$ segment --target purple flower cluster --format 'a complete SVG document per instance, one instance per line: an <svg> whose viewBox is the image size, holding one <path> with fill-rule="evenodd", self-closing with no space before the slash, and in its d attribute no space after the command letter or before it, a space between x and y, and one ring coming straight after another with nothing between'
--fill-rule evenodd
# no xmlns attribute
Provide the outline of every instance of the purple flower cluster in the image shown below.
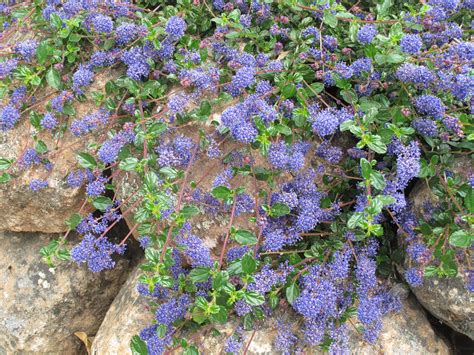
<svg viewBox="0 0 474 355"><path fill-rule="evenodd" d="M313 129L319 136L323 137L331 135L335 133L341 123L347 120L352 119L352 115L349 111L344 108L339 110L331 108L326 109L319 111L316 106L312 106L314 107L310 107L310 115Z"/></svg>
<svg viewBox="0 0 474 355"><path fill-rule="evenodd" d="M409 63L405 63L398 68L396 72L396 77L404 83L409 83L417 85L421 87L425 87L432 82L435 78L434 74L425 66L420 66Z"/></svg>
<svg viewBox="0 0 474 355"><path fill-rule="evenodd" d="M311 145L306 142L299 142L292 145L287 145L284 141L280 141L276 143L271 143L268 153L268 160L275 168L289 171L296 172L300 171L304 166L305 162L305 156L308 152Z"/></svg>
<svg viewBox="0 0 474 355"><path fill-rule="evenodd" d="M67 179L66 177L68 187L73 188L80 188L87 179L90 182L92 182L94 178L92 174L89 170L83 170L79 170L73 171L68 174Z"/></svg>
<svg viewBox="0 0 474 355"><path fill-rule="evenodd" d="M128 66L127 72L127 76L137 81L145 78L149 76L150 70L150 66L147 62L148 58L143 48L141 47L133 47L123 53L121 58L122 62Z"/></svg>
<svg viewBox="0 0 474 355"><path fill-rule="evenodd" d="M108 122L110 116L110 112L103 108L91 114L85 116L81 119L74 119L70 126L70 130L74 136L78 137L86 134L97 128L105 126Z"/></svg>
<svg viewBox="0 0 474 355"><path fill-rule="evenodd" d="M233 96L237 96L241 94L243 90L252 85L255 81L256 70L254 67L246 66L239 69L234 76L231 82L228 86L227 89Z"/></svg>
<svg viewBox="0 0 474 355"><path fill-rule="evenodd" d="M105 33L111 33L113 30L113 20L108 16L101 14L96 14L92 19L92 23L93 27L96 32Z"/></svg>
<svg viewBox="0 0 474 355"><path fill-rule="evenodd" d="M200 266L204 266L211 267L213 263L209 248L204 243L198 236L194 235L189 235L187 236L179 236L176 240L177 244L183 249L183 254L189 259L192 266L195 267Z"/></svg>
<svg viewBox="0 0 474 355"><path fill-rule="evenodd" d="M20 111L11 104L8 104L0 110L0 130L4 131L11 130L20 118Z"/></svg>
<svg viewBox="0 0 474 355"><path fill-rule="evenodd" d="M37 192L48 187L48 182L44 180L40 179L32 179L29 185L30 190Z"/></svg>
<svg viewBox="0 0 474 355"><path fill-rule="evenodd" d="M399 149L396 153L397 157L397 185L399 190L403 190L407 186L409 181L418 176L421 167L420 162L420 156L421 154L418 142L413 141L407 146L400 145Z"/></svg>
<svg viewBox="0 0 474 355"><path fill-rule="evenodd" d="M116 41L118 45L124 45L130 42L139 36L144 36L147 32L147 28L144 26L138 26L132 23L125 22L116 28Z"/></svg>
<svg viewBox="0 0 474 355"><path fill-rule="evenodd" d="M91 84L93 79L94 74L90 66L88 65L81 64L78 69L73 75L72 80L73 78L73 87L75 92L82 93L82 88Z"/></svg>
<svg viewBox="0 0 474 355"><path fill-rule="evenodd" d="M26 86L20 86L19 88L15 89L11 95L10 100L10 104L15 105L13 106L21 107L24 103L25 97L26 99L27 90Z"/></svg>
<svg viewBox="0 0 474 355"><path fill-rule="evenodd" d="M32 60L36 53L37 45L38 47L38 42L34 40L29 39L19 43L14 47L14 52L18 54L21 58L23 60L29 62Z"/></svg>
<svg viewBox="0 0 474 355"><path fill-rule="evenodd" d="M263 295L271 291L274 286L281 285L285 283L288 275L295 269L286 262L279 265L277 269L273 269L271 265L268 264L264 265L262 269L254 275L254 281L247 286L250 291L255 291Z"/></svg>
<svg viewBox="0 0 474 355"><path fill-rule="evenodd" d="M129 130L123 130L118 133L112 138L104 142L98 151L97 155L100 160L106 164L110 164L116 161L119 153L122 148L127 144L131 143L135 136L132 130L128 129Z"/></svg>
<svg viewBox="0 0 474 355"><path fill-rule="evenodd" d="M157 164L160 166L171 166L175 167L186 166L188 165L192 156L195 145L191 138L181 135L174 138L171 142L167 143L163 143L156 148L155 150L158 155Z"/></svg>
<svg viewBox="0 0 474 355"><path fill-rule="evenodd" d="M437 119L439 119L443 117L445 113L445 107L442 101L437 97L430 95L423 95L415 98L414 103L415 107L420 114L431 116Z"/></svg>
<svg viewBox="0 0 474 355"><path fill-rule="evenodd" d="M86 187L86 192L88 196L93 197L97 197L101 195L105 192L106 189L105 184L106 184L108 180L106 177L100 176L94 180L88 183Z"/></svg>
<svg viewBox="0 0 474 355"><path fill-rule="evenodd" d="M2 62L0 62L0 79L4 79L8 77L17 66L18 64L18 59L12 58L14 59L9 59Z"/></svg>
<svg viewBox="0 0 474 355"><path fill-rule="evenodd" d="M422 285L423 283L423 271L422 269L414 268L413 267L408 269L405 272L405 278L408 284L414 287L418 287Z"/></svg>
<svg viewBox="0 0 474 355"><path fill-rule="evenodd" d="M64 111L64 104L67 103L71 102L73 98L67 91L62 91L58 96L54 97L51 101L51 105L53 110L59 113L63 113Z"/></svg>
<svg viewBox="0 0 474 355"><path fill-rule="evenodd" d="M168 301L160 305L157 309L155 314L155 318L158 324L163 324L170 328L174 322L178 320L183 318L186 314L187 308L191 302L190 298L187 294L183 294L176 299L172 298Z"/></svg>
<svg viewBox="0 0 474 355"><path fill-rule="evenodd" d="M414 54L418 53L421 49L422 45L422 41L419 35L411 34L407 34L401 39L400 43L400 47L403 52L410 54Z"/></svg>
<svg viewBox="0 0 474 355"><path fill-rule="evenodd" d="M118 245L111 243L106 237L97 237L92 234L86 234L80 243L71 249L71 256L72 260L79 264L86 263L88 264L88 268L93 272L99 272L103 270L114 268L115 262L112 258L112 253L117 253L122 254L125 250L123 246Z"/></svg>
<svg viewBox="0 0 474 355"><path fill-rule="evenodd" d="M48 112L43 116L43 117L40 122L40 125L45 129L52 130L56 128L58 124L58 120L56 118L52 113Z"/></svg>
<svg viewBox="0 0 474 355"><path fill-rule="evenodd" d="M437 136L438 134L438 129L435 121L434 121L430 119L417 118L412 122L412 126L419 134L427 136L432 138Z"/></svg>
<svg viewBox="0 0 474 355"><path fill-rule="evenodd" d="M377 33L377 29L375 25L371 24L366 24L360 28L357 35L358 37L359 42L363 44L368 44L372 42Z"/></svg>
<svg viewBox="0 0 474 355"><path fill-rule="evenodd" d="M172 16L167 22L165 28L166 33L175 41L180 39L185 33L187 27L186 23L182 18L177 16Z"/></svg>

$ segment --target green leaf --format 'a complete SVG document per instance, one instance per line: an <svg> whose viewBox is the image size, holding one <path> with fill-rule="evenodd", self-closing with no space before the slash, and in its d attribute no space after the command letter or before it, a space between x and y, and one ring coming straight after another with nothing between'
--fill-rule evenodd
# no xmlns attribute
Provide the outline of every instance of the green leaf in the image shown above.
<svg viewBox="0 0 474 355"><path fill-rule="evenodd" d="M217 186L219 187L215 187L211 192L212 196L218 199L225 200L229 199L230 195L231 197L232 192L230 189L224 186Z"/></svg>
<svg viewBox="0 0 474 355"><path fill-rule="evenodd" d="M274 126L274 127L277 132L282 134L288 136L292 135L292 131L291 130L288 126L282 124L278 124Z"/></svg>
<svg viewBox="0 0 474 355"><path fill-rule="evenodd" d="M382 142L381 137L376 135L372 135L367 143L368 147L377 153L381 154L385 154L387 152L387 148L385 144Z"/></svg>
<svg viewBox="0 0 474 355"><path fill-rule="evenodd" d="M384 189L386 185L385 180L383 176L380 172L376 171L372 171L370 175L370 179L372 186L379 190L383 190Z"/></svg>
<svg viewBox="0 0 474 355"><path fill-rule="evenodd" d="M297 286L296 282L293 282L290 286L286 288L286 297L289 303L292 304L298 296L299 296L300 292L298 285Z"/></svg>
<svg viewBox="0 0 474 355"><path fill-rule="evenodd" d="M257 242L257 238L252 232L245 230L238 230L235 234L235 239L239 244L244 245L255 245Z"/></svg>
<svg viewBox="0 0 474 355"><path fill-rule="evenodd" d="M205 116L209 116L211 112L211 105L208 100L205 100L201 102L200 107L200 114Z"/></svg>
<svg viewBox="0 0 474 355"><path fill-rule="evenodd" d="M0 183L6 183L11 180L11 175L5 172L1 175L0 176Z"/></svg>
<svg viewBox="0 0 474 355"><path fill-rule="evenodd" d="M178 176L178 172L176 169L167 166L160 169L159 172L164 175L170 179L173 179L177 177Z"/></svg>
<svg viewBox="0 0 474 355"><path fill-rule="evenodd" d="M290 213L290 209L286 204L282 203L276 203L271 206L271 208L270 215L273 217L280 217L286 215Z"/></svg>
<svg viewBox="0 0 474 355"><path fill-rule="evenodd" d="M52 55L53 51L53 48L46 42L48 41L43 41L38 45L36 53L38 61L41 65L45 64L46 60L48 56Z"/></svg>
<svg viewBox="0 0 474 355"><path fill-rule="evenodd" d="M466 195L464 199L464 204L469 211L469 213L473 214L474 212L474 190L472 189L470 189Z"/></svg>
<svg viewBox="0 0 474 355"><path fill-rule="evenodd" d="M387 195L379 195L373 200L379 201L383 206L387 206L392 204L396 202L396 200L393 196Z"/></svg>
<svg viewBox="0 0 474 355"><path fill-rule="evenodd" d="M246 254L242 259L242 269L244 273L249 274L253 273L255 271L256 267L256 262L254 258L250 254Z"/></svg>
<svg viewBox="0 0 474 355"><path fill-rule="evenodd" d="M330 12L325 12L323 19L323 22L333 28L336 28L338 23L338 20L336 16Z"/></svg>
<svg viewBox="0 0 474 355"><path fill-rule="evenodd" d="M67 228L74 229L81 222L82 218L80 214L76 213L73 213L65 222L65 224L69 227Z"/></svg>
<svg viewBox="0 0 474 355"><path fill-rule="evenodd" d="M76 158L80 166L81 165L84 168L94 169L97 165L97 163L94 157L88 153L84 152L83 152L76 154Z"/></svg>
<svg viewBox="0 0 474 355"><path fill-rule="evenodd" d="M183 351L183 355L199 355L199 352L197 347L193 345L188 347Z"/></svg>
<svg viewBox="0 0 474 355"><path fill-rule="evenodd" d="M361 158L360 163L361 167L362 177L365 179L369 179L372 171L372 166L370 162L366 159L365 158Z"/></svg>
<svg viewBox="0 0 474 355"><path fill-rule="evenodd" d="M449 244L453 246L462 248L466 248L470 247L473 241L473 235L468 233L467 231L462 230L458 230L450 235L449 240Z"/></svg>
<svg viewBox="0 0 474 355"><path fill-rule="evenodd" d="M46 75L46 79L49 85L54 88L57 89L59 89L61 85L61 80L59 72L52 68L50 68L47 73Z"/></svg>
<svg viewBox="0 0 474 355"><path fill-rule="evenodd" d="M227 282L229 277L227 273L222 272L218 272L220 273L215 274L214 279L213 277L212 287L214 290L218 290L222 288Z"/></svg>
<svg viewBox="0 0 474 355"><path fill-rule="evenodd" d="M353 229L357 227L364 219L363 213L359 212L355 212L350 218L347 223L348 228Z"/></svg>
<svg viewBox="0 0 474 355"><path fill-rule="evenodd" d="M391 53L385 57L385 61L388 63L396 64L401 63L405 61L405 57L399 54L395 53Z"/></svg>
<svg viewBox="0 0 474 355"><path fill-rule="evenodd" d="M43 154L47 152L48 150L47 146L42 140L38 140L35 146L36 151L41 154Z"/></svg>
<svg viewBox="0 0 474 355"><path fill-rule="evenodd" d="M158 185L159 180L155 172L151 171L150 171L145 174L145 176L144 183L148 190L153 191L155 190Z"/></svg>
<svg viewBox="0 0 474 355"><path fill-rule="evenodd" d="M343 122L342 122L340 126L340 130L341 132L345 131L350 130L351 127L355 126L355 122L352 120L347 120Z"/></svg>
<svg viewBox="0 0 474 355"><path fill-rule="evenodd" d="M0 170L5 170L9 168L12 164L13 161L5 158L0 158Z"/></svg>
<svg viewBox="0 0 474 355"><path fill-rule="evenodd" d="M134 335L131 339L130 344L130 348L133 355L148 355L147 346L145 342L141 340L139 336L138 335Z"/></svg>
<svg viewBox="0 0 474 355"><path fill-rule="evenodd" d="M109 206L113 204L113 202L109 197L103 196L98 196L100 197L95 198L92 203L95 208L101 211L105 211L105 209Z"/></svg>
<svg viewBox="0 0 474 355"><path fill-rule="evenodd" d="M210 274L210 270L209 268L201 267L197 267L193 269L192 269L189 275L191 280L194 282L192 283L201 282L207 282Z"/></svg>
<svg viewBox="0 0 474 355"><path fill-rule="evenodd" d="M311 86L312 91L313 91L317 94L321 93L324 89L324 84L320 82L315 82L317 83L312 83Z"/></svg>
<svg viewBox="0 0 474 355"><path fill-rule="evenodd" d="M134 171L139 161L137 158L133 157L129 157L119 163L119 169L126 171Z"/></svg>
<svg viewBox="0 0 474 355"><path fill-rule="evenodd" d="M33 111L30 111L29 115L29 119L32 126L38 130L41 130L42 128L40 123L42 118L39 114Z"/></svg>
<svg viewBox="0 0 474 355"><path fill-rule="evenodd" d="M58 30L62 28L62 26L63 22L61 18L57 13L53 12L50 16L50 21L53 26Z"/></svg>
<svg viewBox="0 0 474 355"><path fill-rule="evenodd" d="M193 216L199 214L200 211L198 207L189 205L184 207L183 207L180 212L183 217L187 219L188 219Z"/></svg>
<svg viewBox="0 0 474 355"><path fill-rule="evenodd" d="M252 306L258 306L264 303L265 301L264 296L257 292L252 291L248 292L248 291L244 293L244 298L247 303Z"/></svg>
<svg viewBox="0 0 474 355"><path fill-rule="evenodd" d="M296 85L294 84L287 84L289 85L285 85L282 89L282 95L286 98L290 98L296 95L297 90L296 89Z"/></svg>
<svg viewBox="0 0 474 355"><path fill-rule="evenodd" d="M228 313L225 307L221 306L220 305L219 312L215 314L212 314L211 316L211 320L213 320L223 324L227 322L228 314Z"/></svg>
<svg viewBox="0 0 474 355"><path fill-rule="evenodd" d="M345 101L352 104L353 103L357 102L358 97L355 91L353 90L342 90L341 93L341 95Z"/></svg>
<svg viewBox="0 0 474 355"><path fill-rule="evenodd" d="M205 312L197 307L195 307L192 312L192 318L196 323L201 324L205 322L208 318L204 313Z"/></svg>

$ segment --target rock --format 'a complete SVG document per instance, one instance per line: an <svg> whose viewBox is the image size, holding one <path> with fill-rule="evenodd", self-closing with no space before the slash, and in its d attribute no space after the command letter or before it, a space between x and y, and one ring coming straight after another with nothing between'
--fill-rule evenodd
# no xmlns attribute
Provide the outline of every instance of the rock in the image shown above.
<svg viewBox="0 0 474 355"><path fill-rule="evenodd" d="M419 302L433 315L457 331L466 335L474 340L474 309L472 306L474 303L474 295L465 288L467 278L466 271L464 271L469 269L467 257L461 263L459 270L465 270L459 272L456 277L448 278L444 278L434 277L426 278L422 286L411 288ZM411 192L409 198L414 212L420 219L424 214L424 205L428 202L434 205L438 202L438 198L432 193L424 181L418 181ZM460 158L453 161L450 168L455 174L458 174L466 180L472 175L471 161L467 158Z"/></svg>
<svg viewBox="0 0 474 355"><path fill-rule="evenodd" d="M421 287L411 288L419 302L432 314L457 331L466 335L474 340L474 307L473 309L474 299L473 294L466 290L465 285L466 278L463 278L463 274L458 274L458 276L451 278L440 278L434 277L426 279Z"/></svg>
<svg viewBox="0 0 474 355"><path fill-rule="evenodd" d="M426 317L424 310L419 305L413 297L402 299L404 309L398 314L393 313L384 318L384 326L377 344L373 345L364 342L355 327L349 325L349 343L351 354L450 354L450 348L444 340L436 335ZM138 268L130 277L114 301L105 318L94 340L92 347L92 354L98 355L115 354L132 354L129 347L131 337L153 321L153 314L147 310L147 304L144 297L140 297L136 289L136 285L139 273ZM200 353L208 355L221 354L227 337L231 335L238 326L234 320L222 325L217 325L215 329L205 326L195 334L186 332L181 335L191 342L199 344ZM274 317L267 320L255 333L248 349L248 354L278 354L273 345L274 339L277 333ZM299 317L292 312L285 312L279 311L276 316L282 316L292 324L298 324ZM323 354L319 349L305 349L307 354ZM247 344L252 335L251 330L243 333ZM216 328L220 335L216 335ZM354 319L352 323L357 326Z"/></svg>
<svg viewBox="0 0 474 355"><path fill-rule="evenodd" d="M94 339L92 346L91 353L96 355L119 354L131 354L130 347L130 341L132 337L145 327L151 324L153 320L153 315L149 309L146 298L141 296L137 291L136 287L141 270L137 267L130 275L111 305Z"/></svg>
<svg viewBox="0 0 474 355"><path fill-rule="evenodd" d="M404 309L400 313L387 315L383 321L384 327L376 344L372 345L362 340L361 336L356 329L357 323L352 321L355 326L349 325L349 349L351 354L362 354L366 355L375 354L450 354L450 349L445 341L435 334L421 307L417 304L413 297L403 300ZM279 352L274 348L273 342L277 334L276 328L267 325L255 332L248 348L247 354L275 354ZM200 334L194 338L199 339L198 343L202 344L200 349L203 354L220 354L226 339L235 329L235 324L218 329L224 336L214 337L210 334ZM319 348L303 349L306 354L324 354ZM284 314L290 324L297 324L298 318L294 315ZM253 332L245 332L246 345ZM276 323L270 319L269 324Z"/></svg>
<svg viewBox="0 0 474 355"><path fill-rule="evenodd" d="M0 230L7 230L19 232L33 232L56 233L66 232L67 228L64 222L71 215L79 210L85 197L84 189L68 189L65 180L69 172L76 169L77 163L76 156L77 152L86 150L87 144L91 142L93 137L89 135L84 137L77 138L67 130L59 140L48 131L38 132L37 137L45 143L50 151L44 155L52 164L52 171L47 171L43 165L33 167L27 170L15 169L12 174L13 178L7 183L0 184L0 210L7 211L0 220ZM0 131L0 157L15 160L21 156L26 148L35 148L35 143L32 138L35 132L28 119L28 114L24 114L14 128L8 131ZM119 74L114 71L105 71L95 75L95 79L92 85L88 88L87 92L94 91L100 92L105 90L105 84ZM73 106L76 112L75 117L79 118L98 109L91 98L83 102L74 101ZM28 185L33 178L47 179L49 187L43 190L36 192L31 191ZM49 87L37 96L46 97L51 94L50 98L57 94ZM45 100L43 106L34 108L40 114L46 111L45 105L50 100Z"/></svg>
<svg viewBox="0 0 474 355"><path fill-rule="evenodd" d="M0 308L0 354L24 353L49 354L75 354L84 353L82 343L74 334L76 332L95 333L113 300L125 280L132 262L124 257L118 259L115 269L96 274L88 270L86 266L79 267L73 262L59 265L54 271L41 261L39 249L58 237L52 234L26 233L0 232ZM68 238L74 242L79 237L71 233Z"/></svg>
<svg viewBox="0 0 474 355"><path fill-rule="evenodd" d="M385 317L383 321L384 327L376 344L372 345L362 341L353 327L352 329L349 342L350 344L351 353L356 354L434 354L451 354L451 349L447 342L436 334L426 316L424 311L413 296L411 296L402 301L403 305L402 311L397 314L391 314Z"/></svg>

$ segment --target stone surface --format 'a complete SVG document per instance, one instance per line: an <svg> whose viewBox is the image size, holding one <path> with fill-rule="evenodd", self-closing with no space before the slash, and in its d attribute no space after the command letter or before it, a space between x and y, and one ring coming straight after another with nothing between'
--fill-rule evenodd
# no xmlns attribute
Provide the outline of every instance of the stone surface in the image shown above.
<svg viewBox="0 0 474 355"><path fill-rule="evenodd" d="M86 266L79 267L74 263L61 264L53 272L40 260L39 249L58 235L50 234L27 233L0 232L0 354L81 354L85 352L80 340L74 336L75 332L95 333L113 300L126 278L127 272L131 266L131 261L123 257L117 260L117 264L114 270L96 274L89 271ZM77 236L72 234L68 237L74 242Z"/></svg>
<svg viewBox="0 0 474 355"><path fill-rule="evenodd" d="M474 339L474 294L468 291L465 287L467 276L464 271L460 271L456 277L452 278L447 278L431 277L425 280L423 286L411 288L418 300L429 312L454 329ZM423 217L424 211L423 206L427 201L434 205L438 202L438 198L431 192L425 181L418 181L409 196L414 212L419 218ZM467 158L461 158L453 161L450 168L455 173L460 175L467 180L472 174L472 162ZM468 270L467 260L462 261L459 270Z"/></svg>
<svg viewBox="0 0 474 355"><path fill-rule="evenodd" d="M131 354L129 345L131 338L146 326L151 324L153 319L153 315L150 311L146 299L138 294L136 287L141 270L137 267L129 276L129 277L114 300L105 317L103 322L94 338L91 351L92 354L99 355Z"/></svg>
<svg viewBox="0 0 474 355"><path fill-rule="evenodd" d="M387 315L383 321L384 326L377 343L373 345L364 342L356 329L357 325L355 321L350 322L355 326L349 325L349 349L351 354L375 355L380 354L450 354L450 349L446 342L435 334L421 307L411 297L403 301L404 310L400 313ZM248 348L247 354L274 354L279 353L274 349L273 342L277 334L273 319L260 329L256 331ZM212 337L211 332L194 337L202 344L201 349L203 354L220 354L226 338L235 330L235 323L234 327L226 325L218 330L227 336ZM298 319L293 315L289 316L286 312L284 316L292 324L298 324ZM321 349L303 349L306 354L322 354ZM252 332L245 332L247 341L251 336Z"/></svg>
<svg viewBox="0 0 474 355"><path fill-rule="evenodd" d="M448 354L452 353L451 348L445 340L435 333L423 310L414 297L411 295L403 301L403 308L401 312L397 314L391 314L385 317L383 321L384 327L376 344L372 345L362 341L353 327L352 327L350 345L351 353L356 354L395 354L399 355L406 354Z"/></svg>
<svg viewBox="0 0 474 355"><path fill-rule="evenodd" d="M53 165L52 171L47 171L43 166L36 166L27 170L13 169L12 180L5 184L0 184L0 210L7 211L0 220L0 230L7 230L21 232L34 232L57 233L67 231L67 226L63 223L69 216L79 210L85 196L83 189L68 189L65 180L69 172L77 168L76 152L85 150L88 143L92 141L93 136L87 135L79 138L75 137L67 130L59 140L48 131L42 131L37 136L48 146L49 152L44 155ZM18 159L26 148L34 148L35 144L32 138L35 129L29 124L28 113L25 113L15 127L9 131L0 131L0 158ZM105 84L117 76L115 71L104 71L95 75L93 84L88 88L87 92L96 91L104 91ZM74 101L73 106L76 112L75 117L79 118L98 109L91 98L83 102ZM28 186L33 177L48 180L49 187L38 192L31 191ZM35 108L38 113L46 112L45 106L52 97L57 94L49 88L38 94L38 100L47 97L43 104Z"/></svg>
<svg viewBox="0 0 474 355"><path fill-rule="evenodd" d="M456 277L452 278L431 278L425 279L424 284L419 287L413 287L412 290L419 302L432 314L457 331L466 335L474 340L474 295L465 289L465 279L461 273Z"/></svg>
<svg viewBox="0 0 474 355"><path fill-rule="evenodd" d="M357 324L354 319L350 327L350 353L355 354L433 354L446 355L451 353L450 348L446 342L435 334L423 310L412 296L402 299L404 309L401 313L388 315L384 320L384 327L377 344L373 345L364 342L356 329ZM122 289L109 310L94 340L91 353L96 355L111 354L131 354L129 347L131 337L146 326L152 323L153 317L152 313L148 311L145 300L139 296L136 290L136 283L139 272L135 271ZM200 353L208 355L221 354L227 337L231 335L238 325L234 320L222 325L215 326L220 333L217 337L214 330L208 327L196 333L187 333L181 334L190 341L199 345ZM248 348L247 354L276 354L273 344L277 331L275 327L275 318L270 318L256 331ZM276 316L285 318L297 328L298 318L293 312L281 312ZM319 349L304 349L309 354L323 354ZM253 332L244 332L247 343Z"/></svg>

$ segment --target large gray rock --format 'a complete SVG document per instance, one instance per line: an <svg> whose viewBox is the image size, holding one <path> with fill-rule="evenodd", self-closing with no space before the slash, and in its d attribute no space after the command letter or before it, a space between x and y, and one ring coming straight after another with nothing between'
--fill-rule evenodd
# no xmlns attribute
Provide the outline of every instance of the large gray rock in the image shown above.
<svg viewBox="0 0 474 355"><path fill-rule="evenodd" d="M0 354L23 354L27 353L44 354L76 354L83 353L82 343L74 336L75 332L95 333L113 300L126 278L127 273L131 265L131 261L123 257L118 260L115 269L97 274L91 272L84 266L80 267L73 263L62 264L53 270L41 261L39 250L58 235L48 234L0 232ZM71 234L68 238L77 242L77 235Z"/></svg>
<svg viewBox="0 0 474 355"><path fill-rule="evenodd" d="M418 300L430 313L457 331L466 335L474 340L474 294L468 291L465 286L467 278L466 272L469 268L467 257L465 259L460 261L459 273L456 277L448 278L431 277L426 279L421 287L410 287ZM424 207L427 202L435 206L439 202L437 197L430 190L425 181L418 181L410 194L409 198L414 212L418 218L423 218L424 214ZM460 158L452 161L450 169L456 174L458 174L465 179L469 178L473 173L472 162L467 158Z"/></svg>
<svg viewBox="0 0 474 355"><path fill-rule="evenodd" d="M131 354L130 347L130 341L133 335L137 334L140 330L152 323L153 315L150 310L145 297L143 297L137 292L136 287L141 270L137 267L129 276L129 277L114 300L105 317L93 341L91 352L93 354L100 355Z"/></svg>
<svg viewBox="0 0 474 355"><path fill-rule="evenodd" d="M47 146L49 150L44 156L53 164L52 170L48 171L42 166L35 166L27 170L19 169L17 165L10 171L14 177L7 183L0 184L0 210L5 212L0 219L0 230L7 230L19 232L32 232L59 233L67 231L67 227L64 221L72 214L79 210L85 197L84 189L71 189L67 187L65 179L69 172L77 168L76 154L81 151L85 151L88 143L93 142L93 136L75 137L67 130L59 140L46 130L36 134ZM0 157L15 160L21 156L26 148L34 148L35 144L32 138L36 131L30 124L27 113L25 113L15 127L8 131L0 131ZM87 91L105 92L105 84L118 76L118 72L109 70L96 74L93 83L88 87ZM98 109L92 99L87 99L86 101L73 103L77 118L80 118ZM49 188L36 192L31 191L28 186L33 177L48 180ZM37 97L47 97L51 98L57 95L51 88L46 88ZM44 100L43 104L34 109L41 114L47 111L45 107L49 100Z"/></svg>
<svg viewBox="0 0 474 355"><path fill-rule="evenodd" d="M384 327L377 343L374 346L363 341L357 329L358 324L355 320L351 320L349 346L352 354L436 354L444 355L452 353L446 342L435 334L423 310L412 296L402 300L404 309L401 313L388 315L383 321ZM145 300L139 296L136 287L139 271L137 270L131 276L114 301L105 318L94 340L91 353L97 355L132 354L129 345L131 337L145 327L153 323L153 314L148 310ZM225 324L215 326L220 335L211 328L207 327L196 333L186 333L182 334L185 338L198 345L201 354L212 355L221 354L226 340L238 326L234 320ZM273 344L277 331L275 325L275 318L270 318L255 332L248 348L248 354L277 354ZM276 316L286 318L290 323L295 325L299 324L297 316L292 312L281 312ZM305 349L308 354L323 354L319 349ZM248 341L252 336L252 331L244 332L244 336Z"/></svg>

